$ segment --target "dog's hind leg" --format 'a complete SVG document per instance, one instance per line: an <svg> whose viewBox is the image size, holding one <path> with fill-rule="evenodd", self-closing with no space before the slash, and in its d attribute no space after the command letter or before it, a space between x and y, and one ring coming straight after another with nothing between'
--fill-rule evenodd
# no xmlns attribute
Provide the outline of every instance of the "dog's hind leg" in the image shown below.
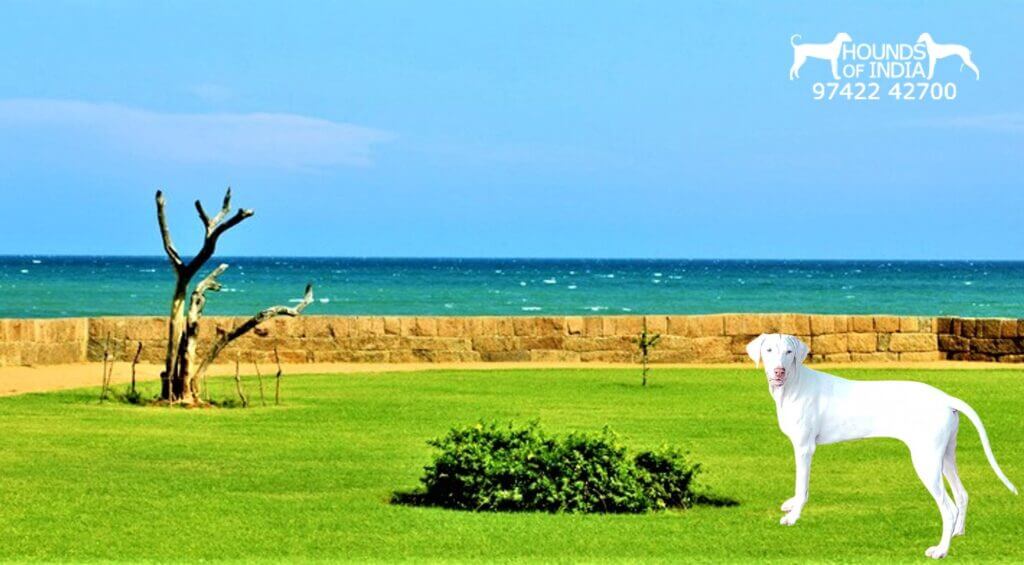
<svg viewBox="0 0 1024 565"><path fill-rule="evenodd" d="M806 57L795 53L794 56L794 61L789 72L789 79L794 80L795 78L799 78L799 70L802 66L806 60Z"/></svg>
<svg viewBox="0 0 1024 565"><path fill-rule="evenodd" d="M957 510L952 535L957 537L965 534L965 522L968 500L968 495L959 476L956 464L956 450L958 421L952 429L943 460L943 474L949 484Z"/></svg>
<svg viewBox="0 0 1024 565"><path fill-rule="evenodd" d="M911 457L915 470L922 482L937 504L942 520L942 534L939 544L928 548L925 552L926 556L936 559L945 557L949 550L957 510L955 505L946 491L942 474L943 459L945 454L946 442L937 446L928 441L918 445L911 445Z"/></svg>
<svg viewBox="0 0 1024 565"><path fill-rule="evenodd" d="M963 63L961 69L965 65L975 72L976 76L976 80L980 80L980 72L976 65L972 61L968 52L966 55L962 56Z"/></svg>

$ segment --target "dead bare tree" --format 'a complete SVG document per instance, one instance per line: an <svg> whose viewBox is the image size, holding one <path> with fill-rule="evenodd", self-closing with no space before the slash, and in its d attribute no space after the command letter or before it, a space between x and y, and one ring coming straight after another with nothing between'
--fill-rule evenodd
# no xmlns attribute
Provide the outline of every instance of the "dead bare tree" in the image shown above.
<svg viewBox="0 0 1024 565"><path fill-rule="evenodd" d="M161 400L185 404L201 404L199 379L221 351L233 341L264 322L277 316L298 316L313 300L312 285L307 285L304 297L296 307L275 306L261 311L247 321L221 334L200 364L196 361L200 321L206 301L206 291L220 291L221 285L216 279L228 268L228 264L221 264L200 281L193 289L186 310L186 299L191 281L202 267L214 254L218 240L224 233L254 214L250 209L239 209L231 216L231 191L228 187L220 210L213 218L208 215L198 199L194 204L204 228L204 241L198 253L189 261L184 261L173 244L166 219L164 198L161 191L156 192L157 215L164 249L175 272L176 280L168 324L168 339L164 370L161 374Z"/></svg>

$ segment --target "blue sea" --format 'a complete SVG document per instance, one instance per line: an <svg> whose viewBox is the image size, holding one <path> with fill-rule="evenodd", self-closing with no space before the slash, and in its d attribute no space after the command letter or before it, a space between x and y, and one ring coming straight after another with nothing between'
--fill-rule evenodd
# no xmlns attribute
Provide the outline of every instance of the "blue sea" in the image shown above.
<svg viewBox="0 0 1024 565"><path fill-rule="evenodd" d="M310 314L442 315L567 315L657 313L781 312L1024 317L1024 262L884 261L502 259L258 258L214 258L231 266L222 277L224 290L208 299L208 314L250 314L266 306L298 301L307 281L314 283L316 302L306 311ZM0 258L0 317L53 317L115 315L166 315L174 274L164 257L76 257L20 256Z"/></svg>

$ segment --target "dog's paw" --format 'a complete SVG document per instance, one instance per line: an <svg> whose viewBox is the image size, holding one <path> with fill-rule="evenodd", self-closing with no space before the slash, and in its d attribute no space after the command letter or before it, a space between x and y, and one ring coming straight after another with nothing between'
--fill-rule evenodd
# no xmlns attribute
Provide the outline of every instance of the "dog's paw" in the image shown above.
<svg viewBox="0 0 1024 565"><path fill-rule="evenodd" d="M939 546L934 546L929 548L925 551L925 555L933 559L941 559L947 556L948 548L942 548Z"/></svg>
<svg viewBox="0 0 1024 565"><path fill-rule="evenodd" d="M791 498L783 502L781 506L781 510L788 513L795 508L796 502L796 497L791 497Z"/></svg>
<svg viewBox="0 0 1024 565"><path fill-rule="evenodd" d="M795 525L800 517L798 513L791 512L783 516L780 520L780 525L789 526Z"/></svg>

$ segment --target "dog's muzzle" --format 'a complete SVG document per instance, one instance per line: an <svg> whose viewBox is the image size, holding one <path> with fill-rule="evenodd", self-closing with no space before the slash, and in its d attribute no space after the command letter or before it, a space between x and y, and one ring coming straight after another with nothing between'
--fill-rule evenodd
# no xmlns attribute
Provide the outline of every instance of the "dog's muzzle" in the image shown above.
<svg viewBox="0 0 1024 565"><path fill-rule="evenodd" d="M768 378L773 386L781 386L784 384L786 376L786 371L784 367L778 367L774 369L772 376Z"/></svg>

